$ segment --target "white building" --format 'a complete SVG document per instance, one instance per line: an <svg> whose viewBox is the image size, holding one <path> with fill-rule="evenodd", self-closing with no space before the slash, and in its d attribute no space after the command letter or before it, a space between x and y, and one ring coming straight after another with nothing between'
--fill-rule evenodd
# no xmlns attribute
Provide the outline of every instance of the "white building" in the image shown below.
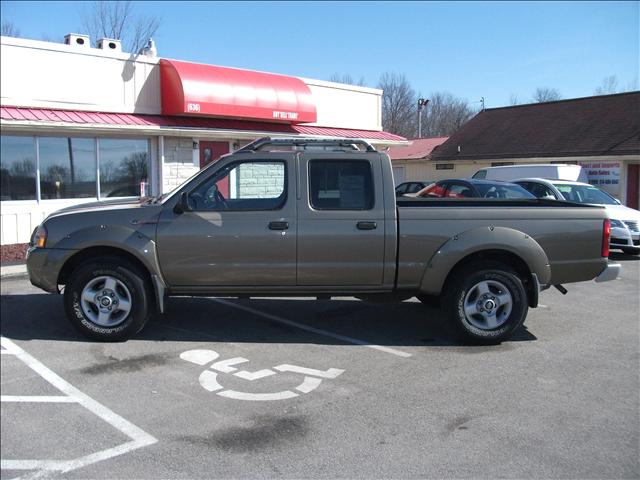
<svg viewBox="0 0 640 480"><path fill-rule="evenodd" d="M286 136L345 137L362 138L379 147L406 144L406 139L381 131L381 90L316 80L192 63L122 52L118 41L103 40L100 48L91 48L88 36L68 35L64 44L5 37L0 37L1 224L0 237L2 246L27 243L32 230L52 211L77 203L121 196L140 196L142 187L146 194L156 195L170 191L205 165L255 139L265 136Z"/></svg>

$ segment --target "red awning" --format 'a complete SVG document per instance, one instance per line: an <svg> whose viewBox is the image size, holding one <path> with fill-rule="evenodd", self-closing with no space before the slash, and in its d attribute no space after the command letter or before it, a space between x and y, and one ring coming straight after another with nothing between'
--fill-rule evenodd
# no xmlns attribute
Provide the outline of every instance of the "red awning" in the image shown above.
<svg viewBox="0 0 640 480"><path fill-rule="evenodd" d="M176 117L160 115L129 114L63 110L55 109L43 109L1 106L0 111L0 119L7 121L50 123L73 125L130 127L134 128L157 127L181 129L203 129L255 132L263 134L275 133L280 134L357 138L378 141L406 142L405 138L387 132L379 131L362 130L268 123L262 122L224 119Z"/></svg>
<svg viewBox="0 0 640 480"><path fill-rule="evenodd" d="M298 78L274 74L246 70L160 59L161 78L162 114L169 115L210 116L258 120L286 123L313 123L317 121L316 107L309 87Z"/></svg>

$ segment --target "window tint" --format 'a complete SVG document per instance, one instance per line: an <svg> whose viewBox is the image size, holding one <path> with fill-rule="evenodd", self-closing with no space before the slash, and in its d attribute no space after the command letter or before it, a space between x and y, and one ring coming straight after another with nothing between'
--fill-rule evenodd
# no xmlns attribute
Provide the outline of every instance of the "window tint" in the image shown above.
<svg viewBox="0 0 640 480"><path fill-rule="evenodd" d="M469 198L474 196L473 191L468 187L464 185L455 184L449 186L446 193L446 197L453 198Z"/></svg>
<svg viewBox="0 0 640 480"><path fill-rule="evenodd" d="M141 188L141 182L147 182L148 175L149 153L148 141L144 139L104 139L100 138L99 145L100 197L140 196Z"/></svg>
<svg viewBox="0 0 640 480"><path fill-rule="evenodd" d="M492 185L489 184L485 185L475 185L482 197L487 198L514 199L536 198L534 196L522 187L518 185Z"/></svg>
<svg viewBox="0 0 640 480"><path fill-rule="evenodd" d="M96 197L96 169L95 140L87 138L51 137L40 137L38 141L40 170L40 187L42 199L81 198Z"/></svg>
<svg viewBox="0 0 640 480"><path fill-rule="evenodd" d="M417 196L422 197L435 198L439 198L443 197L445 193L445 189L444 185L440 184L431 184L418 192Z"/></svg>
<svg viewBox="0 0 640 480"><path fill-rule="evenodd" d="M407 192L408 193L415 193L420 191L423 187L423 185L419 183L413 183L409 185Z"/></svg>
<svg viewBox="0 0 640 480"><path fill-rule="evenodd" d="M34 150L34 137L8 136L2 135L0 139L0 198L2 201L11 200L36 200L36 170Z"/></svg>
<svg viewBox="0 0 640 480"><path fill-rule="evenodd" d="M530 183L528 188L524 187L537 198L543 198L549 196L555 198L554 193L546 186L542 184L534 183Z"/></svg>
<svg viewBox="0 0 640 480"><path fill-rule="evenodd" d="M405 183L401 184L395 189L396 194L401 195L407 192L407 189L409 185Z"/></svg>
<svg viewBox="0 0 640 480"><path fill-rule="evenodd" d="M312 160L309 165L310 201L313 208L335 210L369 210L373 208L374 200L371 167L368 161L356 161Z"/></svg>
<svg viewBox="0 0 640 480"><path fill-rule="evenodd" d="M487 170L483 169L484 170L480 170L473 175L472 178L477 179L485 179L487 174Z"/></svg>
<svg viewBox="0 0 640 480"><path fill-rule="evenodd" d="M566 200L581 203L617 205L617 203L612 197L596 187L583 185L567 184L558 184L554 183L555 186L561 193Z"/></svg>
<svg viewBox="0 0 640 480"><path fill-rule="evenodd" d="M190 206L196 211L209 210L275 210L281 208L286 200L285 166L283 162L271 162L249 161L238 163L233 163L216 172L207 180L194 189L189 195Z"/></svg>

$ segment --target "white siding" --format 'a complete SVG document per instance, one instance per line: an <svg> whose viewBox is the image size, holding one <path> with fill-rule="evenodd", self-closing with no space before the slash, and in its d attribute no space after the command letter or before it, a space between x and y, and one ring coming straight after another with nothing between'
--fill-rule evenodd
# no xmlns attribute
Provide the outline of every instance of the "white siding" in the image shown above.
<svg viewBox="0 0 640 480"><path fill-rule="evenodd" d="M1 104L8 105L128 113L161 114L160 92L160 74L158 59L150 59L146 57L84 48L61 44L3 37L0 46L0 62Z"/></svg>

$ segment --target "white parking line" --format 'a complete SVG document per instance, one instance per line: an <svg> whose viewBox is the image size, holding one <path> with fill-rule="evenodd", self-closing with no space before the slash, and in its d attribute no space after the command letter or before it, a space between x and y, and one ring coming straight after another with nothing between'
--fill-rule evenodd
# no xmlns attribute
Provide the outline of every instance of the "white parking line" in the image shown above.
<svg viewBox="0 0 640 480"><path fill-rule="evenodd" d="M4 395L0 397L0 402L22 402L45 403L76 403L76 400L74 398L67 396L12 396Z"/></svg>
<svg viewBox="0 0 640 480"><path fill-rule="evenodd" d="M66 396L42 396L38 397L30 396L3 396L1 401L27 401L60 403L74 402L78 403L110 425L132 439L131 441L120 445L71 460L37 460L33 459L25 460L0 460L0 468L12 470L28 470L37 469L41 471L32 475L37 478L44 471L55 471L63 473L73 470L132 451L136 449L156 443L157 439L150 435L82 392L63 379L6 337L0 337L0 342L5 351L14 355L48 382L62 392ZM60 400L65 397L69 400Z"/></svg>
<svg viewBox="0 0 640 480"><path fill-rule="evenodd" d="M277 316L259 311L253 308L238 304L225 300L217 298L213 300L224 305L236 308L271 320L314 333L340 340L344 342L363 346L401 357L407 358L412 356L411 354L388 347L372 344L368 342L354 338L319 329Z"/></svg>

